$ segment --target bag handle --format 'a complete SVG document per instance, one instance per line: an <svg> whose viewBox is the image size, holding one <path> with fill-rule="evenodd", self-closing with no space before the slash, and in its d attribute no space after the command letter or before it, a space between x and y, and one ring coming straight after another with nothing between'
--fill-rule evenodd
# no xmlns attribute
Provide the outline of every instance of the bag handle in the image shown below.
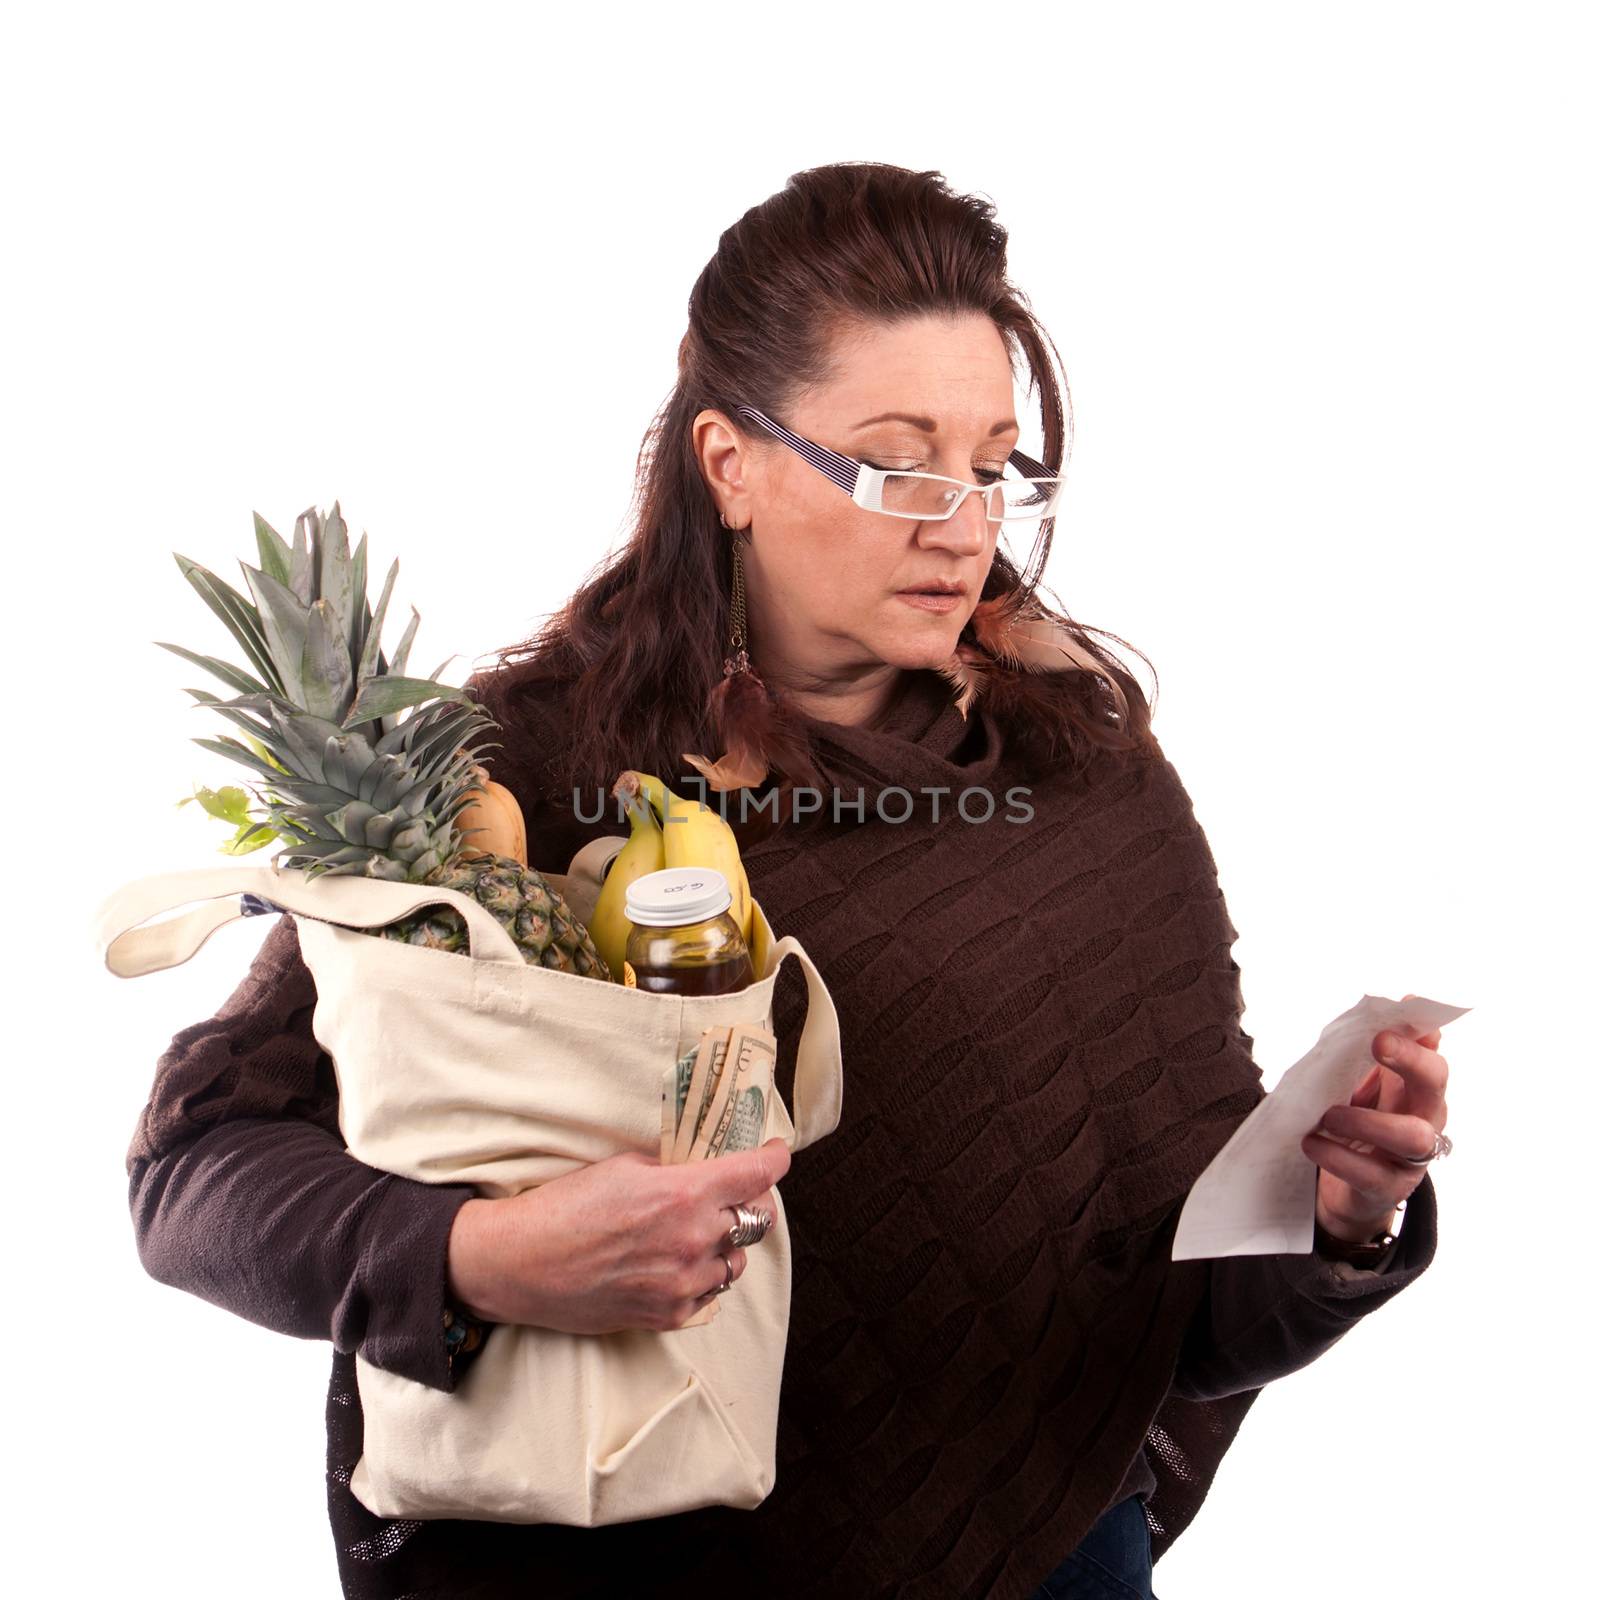
<svg viewBox="0 0 1600 1600"><path fill-rule="evenodd" d="M428 905L450 904L460 911L467 922L472 956L523 965L522 954L491 912L457 890L348 875L326 875L308 881L304 869L280 869L274 865L206 868L152 875L126 883L102 902L92 920L94 940L106 967L117 977L137 977L188 961L214 931L241 916L274 909L355 928L380 926ZM795 1128L795 1152L836 1129L842 1108L842 1054L837 1009L815 964L794 935L786 935L772 947L771 971L792 955L800 962L807 985L807 1012L798 1047L791 1119ZM621 845L611 838L589 843L574 857L573 872L593 871ZM198 902L203 904L149 926L142 926L154 915ZM250 911L243 901L251 897L259 903Z"/></svg>
<svg viewBox="0 0 1600 1600"><path fill-rule="evenodd" d="M796 1130L791 1150L797 1152L837 1128L842 1110L843 1079L840 1032L835 1004L812 959L793 935L786 935L772 947L774 973L791 954L800 962L807 983L807 1011L799 1042L796 1062L791 1120Z"/></svg>
<svg viewBox="0 0 1600 1600"><path fill-rule="evenodd" d="M146 876L122 886L99 905L93 920L94 939L107 968L118 977L139 976L186 962L216 929L251 912L237 896L253 896L271 908L357 929L381 926L429 905L448 904L461 912L467 924L471 954L479 959L522 964L523 956L497 919L475 900L453 889L350 875L322 875L308 880L305 870L272 866L204 868ZM210 902L148 927L140 926L154 915L198 901Z"/></svg>
<svg viewBox="0 0 1600 1600"><path fill-rule="evenodd" d="M304 869L282 868L270 865L205 868L153 875L129 882L105 900L94 916L95 941L109 970L122 977L139 976L186 962L216 929L237 918L278 909L353 928L379 927L429 905L448 904L460 911L468 924L470 954L479 959L522 964L525 958L497 919L476 901L454 890L344 874L308 878ZM581 897L597 894L606 865L627 842L627 836L607 835L589 841L574 853L567 872ZM198 901L214 902L147 928L139 926L153 916ZM231 905L228 896L244 895L255 904Z"/></svg>

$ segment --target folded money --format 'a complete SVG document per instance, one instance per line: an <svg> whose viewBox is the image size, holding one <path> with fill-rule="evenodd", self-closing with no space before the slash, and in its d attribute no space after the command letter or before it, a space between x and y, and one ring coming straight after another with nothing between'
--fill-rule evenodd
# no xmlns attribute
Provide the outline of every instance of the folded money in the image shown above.
<svg viewBox="0 0 1600 1600"><path fill-rule="evenodd" d="M742 1023L705 1029L698 1040L663 1075L661 1095L661 1160L663 1164L709 1159L754 1148L766 1139L768 1111L773 1099L777 1039L767 1028ZM703 1326L716 1315L721 1301L718 1295L681 1327Z"/></svg>

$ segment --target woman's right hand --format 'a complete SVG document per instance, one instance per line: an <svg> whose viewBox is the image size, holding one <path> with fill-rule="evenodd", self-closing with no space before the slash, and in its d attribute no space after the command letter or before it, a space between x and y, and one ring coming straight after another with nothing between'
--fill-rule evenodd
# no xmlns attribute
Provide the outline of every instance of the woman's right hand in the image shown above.
<svg viewBox="0 0 1600 1600"><path fill-rule="evenodd" d="M722 1257L727 1255L736 1282L746 1265L746 1250L725 1247L734 1207L743 1204L778 1215L773 1186L789 1171L790 1151L776 1136L753 1150L686 1163L664 1165L655 1157L631 1151L596 1162L514 1196L469 1199L457 1213L448 1243L447 1284L458 1304L482 1320L536 1326L574 1333L605 1333L635 1328L664 1331L680 1327L707 1303L726 1276Z"/></svg>

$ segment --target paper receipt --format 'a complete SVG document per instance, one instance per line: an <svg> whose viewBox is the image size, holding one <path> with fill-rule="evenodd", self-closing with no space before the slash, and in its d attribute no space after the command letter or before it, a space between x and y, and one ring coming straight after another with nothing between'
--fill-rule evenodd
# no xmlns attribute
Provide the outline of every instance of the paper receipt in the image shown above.
<svg viewBox="0 0 1600 1600"><path fill-rule="evenodd" d="M1172 1249L1172 1260L1271 1253L1309 1253L1312 1249L1318 1167L1300 1148L1304 1136L1315 1129L1329 1106L1347 1101L1375 1063L1371 1041L1387 1028L1414 1039L1441 1028L1470 1010L1418 997L1400 1001L1365 994L1359 1002L1327 1024L1313 1047L1290 1068L1244 1120L1193 1185L1181 1211Z"/></svg>

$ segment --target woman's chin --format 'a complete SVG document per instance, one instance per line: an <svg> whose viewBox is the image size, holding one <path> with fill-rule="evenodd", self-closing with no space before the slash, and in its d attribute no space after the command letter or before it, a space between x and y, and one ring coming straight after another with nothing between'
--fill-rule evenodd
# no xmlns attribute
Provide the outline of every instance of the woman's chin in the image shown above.
<svg viewBox="0 0 1600 1600"><path fill-rule="evenodd" d="M962 623L948 618L940 618L938 627L925 625L911 630L899 630L875 642L875 652L885 662L906 669L935 668L944 664L954 652L960 637Z"/></svg>

